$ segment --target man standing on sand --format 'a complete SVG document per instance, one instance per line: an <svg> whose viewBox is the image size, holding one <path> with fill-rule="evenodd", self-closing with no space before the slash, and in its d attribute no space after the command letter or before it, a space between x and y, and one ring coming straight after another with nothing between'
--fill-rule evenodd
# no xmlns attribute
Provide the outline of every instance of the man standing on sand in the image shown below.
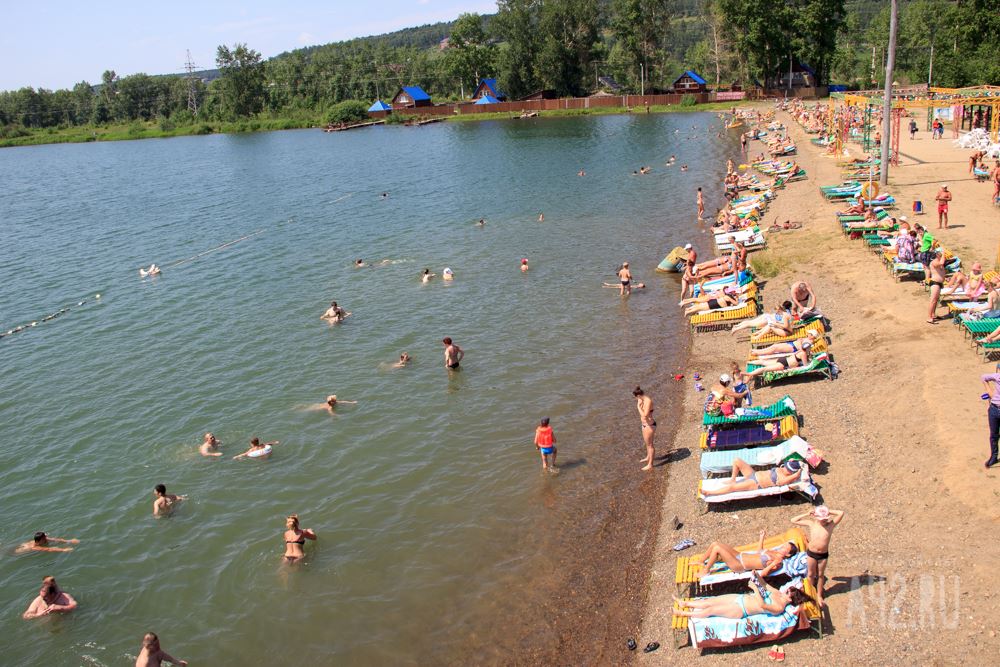
<svg viewBox="0 0 1000 667"><path fill-rule="evenodd" d="M931 297L927 322L931 324L936 324L937 319L936 312L941 291L943 287L946 276L944 253L942 248L938 247L935 251L935 255L929 265L930 277L929 283L930 287Z"/></svg>
<svg viewBox="0 0 1000 667"><path fill-rule="evenodd" d="M997 160L995 167L991 173L991 177L994 185L993 198L995 201L1000 195L1000 160Z"/></svg>
<svg viewBox="0 0 1000 667"><path fill-rule="evenodd" d="M702 188L700 186L697 190L697 198L698 220L700 221L702 220L705 209L704 205Z"/></svg>
<svg viewBox="0 0 1000 667"><path fill-rule="evenodd" d="M458 345L454 344L450 337L445 337L442 342L445 346L444 357L445 366L450 370L457 370L460 366L460 362L464 357L464 351Z"/></svg>
<svg viewBox="0 0 1000 667"><path fill-rule="evenodd" d="M631 285L632 275L630 272L628 262L624 262L622 266L618 271L618 275L620 282L620 296L624 296L627 294L631 295Z"/></svg>
<svg viewBox="0 0 1000 667"><path fill-rule="evenodd" d="M806 558L807 568L807 575L817 592L817 601L820 606L825 606L823 598L825 584L826 580L825 573L827 563L830 539L834 530L844 517L844 510L829 510L825 505L815 506L811 512L805 513L792 518L790 523L808 529Z"/></svg>
<svg viewBox="0 0 1000 667"><path fill-rule="evenodd" d="M944 230L948 228L948 209L949 203L952 199L952 194L948 189L948 184L944 182L936 196L938 204L938 229L942 229L942 221Z"/></svg>

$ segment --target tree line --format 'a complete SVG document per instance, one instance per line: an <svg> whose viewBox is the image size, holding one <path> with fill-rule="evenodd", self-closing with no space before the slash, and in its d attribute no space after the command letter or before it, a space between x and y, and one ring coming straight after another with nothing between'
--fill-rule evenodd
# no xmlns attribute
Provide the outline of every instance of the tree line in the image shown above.
<svg viewBox="0 0 1000 667"><path fill-rule="evenodd" d="M121 77L109 69L96 86L84 81L67 90L23 89L0 93L0 130L160 120L179 124L215 120L234 120L264 114L277 118L318 118L342 101L389 99L401 85L420 85L438 101L467 98L481 77L497 77L501 91L514 99L543 88L569 97L593 93L601 76L614 77L628 92L665 90L684 69L696 69L710 84L775 87L790 63L808 63L822 84L831 81L867 89L880 81L888 28L888 6L878 0L533 0L498 0L494 15L463 14L456 21L292 51L267 60L246 44L217 47L218 78L208 81L176 75L154 76L139 74ZM935 85L958 86L1000 82L1000 17L995 0L913 0L902 5L896 79L902 83L926 81L933 44Z"/></svg>

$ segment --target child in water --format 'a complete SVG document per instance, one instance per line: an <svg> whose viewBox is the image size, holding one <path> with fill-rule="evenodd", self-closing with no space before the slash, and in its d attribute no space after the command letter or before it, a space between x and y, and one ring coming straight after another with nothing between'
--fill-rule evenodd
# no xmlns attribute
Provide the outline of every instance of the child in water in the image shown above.
<svg viewBox="0 0 1000 667"><path fill-rule="evenodd" d="M539 451L541 457L543 470L555 473L559 472L555 465L557 452L556 441L552 428L549 424L550 420L546 417L541 419L540 424L536 429L534 442L536 447Z"/></svg>

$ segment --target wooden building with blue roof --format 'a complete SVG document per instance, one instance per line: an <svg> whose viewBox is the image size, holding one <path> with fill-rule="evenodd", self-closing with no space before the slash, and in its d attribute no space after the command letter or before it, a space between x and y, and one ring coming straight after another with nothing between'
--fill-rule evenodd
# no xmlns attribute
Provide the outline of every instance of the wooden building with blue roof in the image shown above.
<svg viewBox="0 0 1000 667"><path fill-rule="evenodd" d="M432 102L430 97L420 86L402 86L390 102L393 109L432 106Z"/></svg>
<svg viewBox="0 0 1000 667"><path fill-rule="evenodd" d="M502 102L507 100L507 96L498 90L496 78L483 78L480 82L472 96L472 100L478 100L485 97L490 97Z"/></svg>
<svg viewBox="0 0 1000 667"><path fill-rule="evenodd" d="M675 93L703 93L707 92L706 81L695 72L691 70L686 70L673 82L672 88Z"/></svg>

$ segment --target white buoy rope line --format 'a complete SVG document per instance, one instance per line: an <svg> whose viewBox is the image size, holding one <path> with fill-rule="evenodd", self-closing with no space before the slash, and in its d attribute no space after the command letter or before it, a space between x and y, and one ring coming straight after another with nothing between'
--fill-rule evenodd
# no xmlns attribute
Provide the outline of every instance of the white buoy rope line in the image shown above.
<svg viewBox="0 0 1000 667"><path fill-rule="evenodd" d="M0 339L32 329L43 323L49 322L75 309L100 300L102 295L98 293L91 297L87 297L77 302L66 305L54 312L38 319L28 322L5 331L0 331ZM223 244L188 258L169 263L165 268L173 268L194 260L206 255L226 248L263 233L265 229L260 229L238 239ZM162 269L154 263L148 269L140 268L140 276L144 277L158 275Z"/></svg>

